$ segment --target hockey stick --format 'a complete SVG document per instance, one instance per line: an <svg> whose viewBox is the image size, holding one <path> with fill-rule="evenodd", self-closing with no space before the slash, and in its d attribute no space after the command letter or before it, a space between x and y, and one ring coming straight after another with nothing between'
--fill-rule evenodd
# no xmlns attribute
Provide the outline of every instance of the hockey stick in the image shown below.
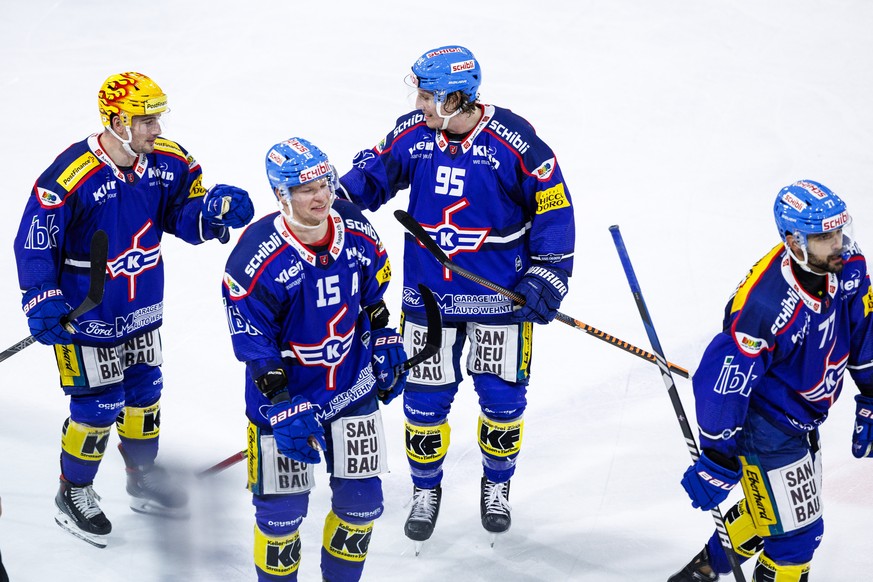
<svg viewBox="0 0 873 582"><path fill-rule="evenodd" d="M102 302L104 287L108 248L107 234L102 230L97 230L92 236L90 248L90 280L88 293L83 301L72 311L68 315L61 318L61 324L69 331L68 323L94 308ZM1 362L36 342L35 338L31 335L0 353L0 362Z"/></svg>
<svg viewBox="0 0 873 582"><path fill-rule="evenodd" d="M426 342L422 349L410 358L395 367L395 381L402 374L436 354L442 346L442 321L438 305L430 289L420 283L419 288L424 304L427 320L427 333ZM247 458L247 450L242 450L196 474L197 478L201 479L218 473L235 464Z"/></svg>
<svg viewBox="0 0 873 582"><path fill-rule="evenodd" d="M526 303L524 297L514 291L505 288L477 274L471 272L453 263L422 226L410 215L402 210L397 210L393 213L397 219L436 259L443 267L449 270L501 294L520 304ZM580 330L599 339L650 362L656 364L657 360L655 355L558 311L556 319L561 322ZM670 369L675 373L685 378L689 378L689 372L685 368L668 362Z"/></svg>
<svg viewBox="0 0 873 582"><path fill-rule="evenodd" d="M700 453L696 440L689 423L661 346L657 336L648 310L618 226L614 225L608 228L611 233L633 295L647 334L653 349L657 355L657 362L664 383L672 403L675 414L680 426L693 462L699 459ZM736 582L746 582L725 525L723 515L717 506L711 510L720 541L729 561Z"/></svg>
<svg viewBox="0 0 873 582"><path fill-rule="evenodd" d="M436 354L442 346L442 321L439 307L430 289L423 284L419 284L418 288L423 301L427 320L427 332L425 344L420 351L402 363L395 367L393 385L402 374ZM380 399L387 395L387 391L379 390Z"/></svg>

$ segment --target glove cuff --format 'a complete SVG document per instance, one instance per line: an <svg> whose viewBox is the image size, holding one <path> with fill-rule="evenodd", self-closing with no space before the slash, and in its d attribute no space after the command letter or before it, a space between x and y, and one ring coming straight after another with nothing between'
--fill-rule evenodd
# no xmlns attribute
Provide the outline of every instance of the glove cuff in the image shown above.
<svg viewBox="0 0 873 582"><path fill-rule="evenodd" d="M732 487L737 484L741 476L739 462L734 458L730 458L714 451L702 451L699 461L713 477L717 477Z"/></svg>
<svg viewBox="0 0 873 582"><path fill-rule="evenodd" d="M64 296L61 290L49 284L45 284L37 288L32 288L25 293L22 299L22 308L25 315L38 304L48 299L59 298L63 300Z"/></svg>
<svg viewBox="0 0 873 582"><path fill-rule="evenodd" d="M567 295L568 289L567 283L568 279L567 275L563 270L555 268L551 268L540 265L533 265L526 271L525 276L533 276L540 280L549 288L554 292L554 294L562 299Z"/></svg>

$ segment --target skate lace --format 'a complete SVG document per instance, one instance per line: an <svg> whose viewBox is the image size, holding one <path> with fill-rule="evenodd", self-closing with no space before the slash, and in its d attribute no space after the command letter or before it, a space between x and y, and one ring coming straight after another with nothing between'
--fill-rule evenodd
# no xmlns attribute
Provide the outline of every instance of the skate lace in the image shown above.
<svg viewBox="0 0 873 582"><path fill-rule="evenodd" d="M484 499L487 513L492 513L508 515L511 510L511 506L506 495L507 483L494 483L490 481L486 481L484 491Z"/></svg>
<svg viewBox="0 0 873 582"><path fill-rule="evenodd" d="M101 498L94 490L92 485L81 487L70 487L70 497L76 508L87 520L103 512L97 503Z"/></svg>
<svg viewBox="0 0 873 582"><path fill-rule="evenodd" d="M435 489L416 489L413 496L410 520L432 520L436 509L436 502L437 498Z"/></svg>

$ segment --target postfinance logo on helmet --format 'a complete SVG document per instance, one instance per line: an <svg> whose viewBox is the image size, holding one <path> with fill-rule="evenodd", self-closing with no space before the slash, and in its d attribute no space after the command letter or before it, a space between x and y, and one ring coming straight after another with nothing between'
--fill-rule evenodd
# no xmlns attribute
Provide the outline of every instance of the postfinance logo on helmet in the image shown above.
<svg viewBox="0 0 873 582"><path fill-rule="evenodd" d="M157 115L168 111L168 100L166 95L152 79L145 75L135 72L126 72L112 75L106 79L98 92L98 107L103 125L109 128L112 115L116 115L120 117L125 126L130 126L133 116Z"/></svg>

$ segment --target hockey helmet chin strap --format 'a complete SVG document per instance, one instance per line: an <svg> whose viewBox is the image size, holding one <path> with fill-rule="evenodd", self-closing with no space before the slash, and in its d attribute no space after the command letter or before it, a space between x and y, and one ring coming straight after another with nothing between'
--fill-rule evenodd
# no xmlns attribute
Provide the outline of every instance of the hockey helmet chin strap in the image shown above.
<svg viewBox="0 0 873 582"><path fill-rule="evenodd" d="M435 101L436 112L439 117L443 119L441 130L446 130L450 119L454 117L460 113L461 109L460 106L447 116L443 114L442 107L441 108L442 102L440 101Z"/></svg>
<svg viewBox="0 0 873 582"><path fill-rule="evenodd" d="M797 264L802 269L807 272L818 275L820 275L823 273L814 273L808 265L808 252L805 244L801 244L800 246L803 252L803 258L802 260L796 256L787 241L784 244L784 245L789 255Z"/></svg>
<svg viewBox="0 0 873 582"><path fill-rule="evenodd" d="M132 156L132 157L136 158L140 155L138 153L134 152L130 146L132 139L132 134L131 130L129 126L124 126L128 136L127 140L123 138L114 131L110 126L105 127L114 137L120 141L125 152Z"/></svg>

